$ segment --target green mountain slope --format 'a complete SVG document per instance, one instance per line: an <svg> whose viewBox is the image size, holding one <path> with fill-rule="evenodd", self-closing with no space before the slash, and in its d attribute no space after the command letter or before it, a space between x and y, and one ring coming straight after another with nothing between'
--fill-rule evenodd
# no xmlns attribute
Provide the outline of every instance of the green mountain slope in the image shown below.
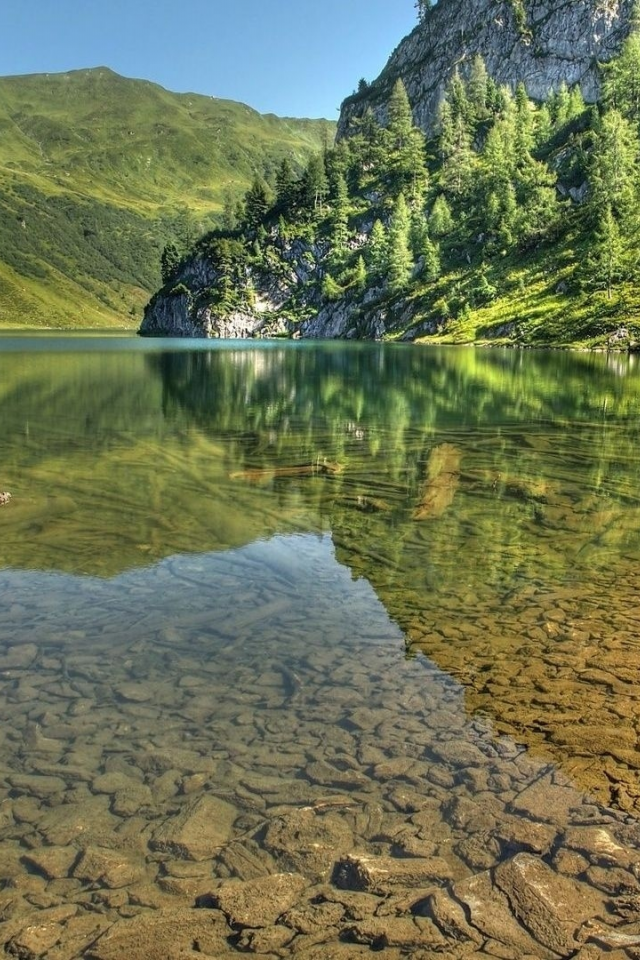
<svg viewBox="0 0 640 960"><path fill-rule="evenodd" d="M125 79L104 67L58 74L0 78L0 325L92 326L136 323L136 313L160 281L158 262L162 248L168 241L188 242L213 225L227 196L241 196L255 174L273 171L285 156L297 167L334 136L335 125L325 120L297 120L261 115L243 104L192 94L174 94L148 81Z"/></svg>

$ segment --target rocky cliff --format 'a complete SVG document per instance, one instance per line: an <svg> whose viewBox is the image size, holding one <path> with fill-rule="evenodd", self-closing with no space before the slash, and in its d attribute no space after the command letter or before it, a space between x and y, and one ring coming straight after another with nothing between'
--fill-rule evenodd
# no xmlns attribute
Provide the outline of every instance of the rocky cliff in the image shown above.
<svg viewBox="0 0 640 960"><path fill-rule="evenodd" d="M322 295L321 285L330 248L326 242L284 241L275 234L271 237L267 261L270 266L244 265L242 282L235 285L235 303L218 305L212 291L219 289L224 279L210 252L202 247L186 260L170 281L152 299L146 308L139 334L146 336L236 339L282 336L313 338L379 339L386 333L405 329L412 319L412 314L396 313L378 301L382 290L374 287L360 293L331 300ZM413 330L410 339L419 331Z"/></svg>
<svg viewBox="0 0 640 960"><path fill-rule="evenodd" d="M352 122L370 108L379 119L384 120L387 102L395 81L402 77L413 108L415 122L427 133L433 132L438 107L448 80L456 69L466 73L475 55L482 56L491 77L498 83L513 87L523 81L530 97L541 100L564 83L570 87L579 84L586 102L595 102L599 92L598 63L606 62L616 55L628 31L634 0L470 0L440 0L426 15L423 22L399 44L379 78L358 93L346 99L342 106L338 136L348 135Z"/></svg>

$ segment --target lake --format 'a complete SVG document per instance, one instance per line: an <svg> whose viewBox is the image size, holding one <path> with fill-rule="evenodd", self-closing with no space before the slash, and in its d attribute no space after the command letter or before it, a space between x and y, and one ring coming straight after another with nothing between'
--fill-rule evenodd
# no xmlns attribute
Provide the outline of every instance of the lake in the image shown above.
<svg viewBox="0 0 640 960"><path fill-rule="evenodd" d="M0 935L7 956L53 960L263 956L349 960L379 951L390 960L402 957L640 957L640 363L632 356L359 344L152 341L120 336L5 336L0 337L0 489L13 495L0 509Z"/></svg>

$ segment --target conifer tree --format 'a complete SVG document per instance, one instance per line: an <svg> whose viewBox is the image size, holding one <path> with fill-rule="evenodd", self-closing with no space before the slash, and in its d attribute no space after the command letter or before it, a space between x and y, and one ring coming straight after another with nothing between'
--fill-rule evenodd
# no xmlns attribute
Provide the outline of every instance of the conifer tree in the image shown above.
<svg viewBox="0 0 640 960"><path fill-rule="evenodd" d="M409 137L413 128L413 119L412 110L404 82L399 77L394 85L388 106L388 119L387 128L393 149L401 148Z"/></svg>
<svg viewBox="0 0 640 960"><path fill-rule="evenodd" d="M472 62L467 88L467 94L470 111L476 123L485 120L489 114L489 78L484 60L481 56L477 55Z"/></svg>
<svg viewBox="0 0 640 960"><path fill-rule="evenodd" d="M606 290L608 300L612 299L614 286L625 277L625 245L610 205L606 205L600 213L583 273L588 284Z"/></svg>
<svg viewBox="0 0 640 960"><path fill-rule="evenodd" d="M515 100L515 107L514 126L516 155L520 158L530 153L534 146L534 137L532 105L528 98L524 84L519 83L516 89Z"/></svg>
<svg viewBox="0 0 640 960"><path fill-rule="evenodd" d="M618 110L626 119L640 123L640 6L636 1L631 18L631 27L629 35L624 42L619 55L609 63L603 65L603 101L608 108Z"/></svg>
<svg viewBox="0 0 640 960"><path fill-rule="evenodd" d="M637 200L638 188L638 159L639 149L638 136L634 127L617 109L610 109L602 118L596 133L596 139L592 153L589 180L590 189L589 210L593 220L597 221L600 213L609 207L614 218L624 232L630 221Z"/></svg>
<svg viewBox="0 0 640 960"><path fill-rule="evenodd" d="M335 256L339 256L343 253L347 243L348 235L349 202L348 191L346 181L342 173L338 171L332 173L329 195L331 204L330 220L331 240Z"/></svg>
<svg viewBox="0 0 640 960"><path fill-rule="evenodd" d="M388 238L386 228L380 220L376 219L370 232L367 247L367 258L370 276L375 281L379 281L385 273L387 261L388 245Z"/></svg>
<svg viewBox="0 0 640 960"><path fill-rule="evenodd" d="M470 189L474 172L474 161L475 157L472 147L472 134L473 124L470 118L472 114L464 83L456 71L447 90L445 99L441 105L439 119L439 151L442 158L442 165L440 175L440 185L449 194L460 199L467 195Z"/></svg>
<svg viewBox="0 0 640 960"><path fill-rule="evenodd" d="M567 123L570 117L570 97L567 84L563 81L557 91L550 99L550 106L554 129L558 130Z"/></svg>
<svg viewBox="0 0 640 960"><path fill-rule="evenodd" d="M410 222L409 211L403 194L401 193L396 201L389 228L388 257L388 285L391 293L400 293L405 289L409 281L413 267L413 263L409 243Z"/></svg>
<svg viewBox="0 0 640 960"><path fill-rule="evenodd" d="M367 281L367 269L363 255L359 255L355 265L353 283L356 289L360 292L364 291L366 289Z"/></svg>
<svg viewBox="0 0 640 960"><path fill-rule="evenodd" d="M247 228L251 231L256 231L263 222L270 207L270 198L268 188L262 177L255 177L249 189L245 195L244 204L244 222Z"/></svg>
<svg viewBox="0 0 640 960"><path fill-rule="evenodd" d="M323 155L314 155L310 159L304 172L301 185L301 199L305 209L316 211L325 201L328 191L328 184Z"/></svg>
<svg viewBox="0 0 640 960"><path fill-rule="evenodd" d="M238 227L238 203L232 192L227 190L224 195L223 202L223 210L221 220L223 229L227 231L232 232Z"/></svg>
<svg viewBox="0 0 640 960"><path fill-rule="evenodd" d="M279 213L287 218L293 211L295 203L297 190L297 182L293 169L289 160L284 157L276 173L275 181L276 199L276 207Z"/></svg>
<svg viewBox="0 0 640 960"><path fill-rule="evenodd" d="M424 23L432 6L431 0L416 0L414 5L417 13L419 23Z"/></svg>
<svg viewBox="0 0 640 960"><path fill-rule="evenodd" d="M423 212L420 208L415 207L411 209L410 220L410 229L409 236L410 248L414 258L416 260L422 255L422 251L429 236L427 222Z"/></svg>
<svg viewBox="0 0 640 960"><path fill-rule="evenodd" d="M401 79L394 86L388 109L388 125L385 136L387 146L386 155L386 165L388 173L388 180L392 195L403 193L409 198L412 206L420 203L427 189L427 174L425 156L425 140L423 132L414 126L411 108L406 89Z"/></svg>
<svg viewBox="0 0 640 960"><path fill-rule="evenodd" d="M436 237L443 237L449 235L453 229L454 223L451 210L447 201L443 194L439 194L435 199L429 219L428 224L430 234Z"/></svg>
<svg viewBox="0 0 640 960"><path fill-rule="evenodd" d="M164 246L161 256L161 273L162 283L165 284L169 281L177 269L181 259L180 253L176 244L172 241Z"/></svg>
<svg viewBox="0 0 640 960"><path fill-rule="evenodd" d="M439 247L427 235L421 253L423 260L422 278L428 282L433 282L441 275L441 264Z"/></svg>

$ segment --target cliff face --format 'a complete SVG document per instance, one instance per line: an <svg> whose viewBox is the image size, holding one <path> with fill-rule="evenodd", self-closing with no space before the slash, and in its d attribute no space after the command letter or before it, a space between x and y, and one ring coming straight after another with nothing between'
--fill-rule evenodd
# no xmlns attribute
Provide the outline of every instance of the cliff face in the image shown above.
<svg viewBox="0 0 640 960"><path fill-rule="evenodd" d="M468 0L442 0L427 13L424 22L399 44L379 78L363 91L343 101L337 136L347 136L351 123L369 108L383 121L392 86L399 77L404 81L413 108L415 121L427 134L433 131L437 116L437 109L447 83L456 68L464 74L475 56L482 55L490 76L498 83L514 87L523 81L530 97L541 101L564 82L569 86L579 84L586 102L595 102L599 92L598 65L614 57L628 33L633 0Z"/></svg>
<svg viewBox="0 0 640 960"><path fill-rule="evenodd" d="M388 309L369 305L381 291L373 289L360 296L343 297L331 302L322 296L320 288L326 265L325 261L329 248L327 244L274 239L271 245L270 270L246 267L243 283L237 286L237 297L234 306L216 307L211 294L221 282L220 272L204 250L187 259L169 283L154 296L146 308L140 334L144 336L237 339L269 337L283 335L313 339L317 338L378 339L399 324L404 328L411 318L407 316L393 317Z"/></svg>

